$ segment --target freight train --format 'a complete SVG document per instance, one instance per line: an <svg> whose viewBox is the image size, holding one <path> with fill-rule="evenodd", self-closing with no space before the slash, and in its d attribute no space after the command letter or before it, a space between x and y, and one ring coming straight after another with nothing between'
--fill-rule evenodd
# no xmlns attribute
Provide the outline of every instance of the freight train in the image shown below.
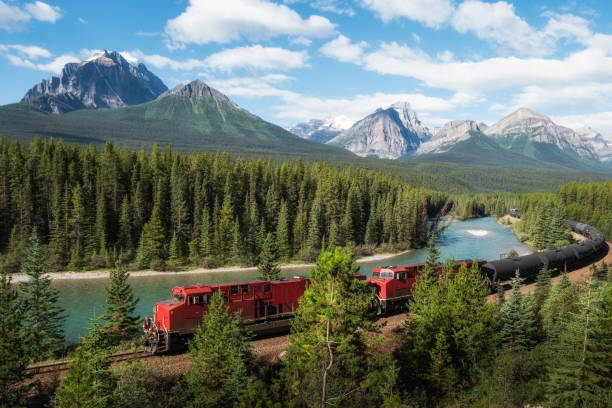
<svg viewBox="0 0 612 408"><path fill-rule="evenodd" d="M585 240L556 249L541 251L528 255L491 261L484 264L481 269L491 284L506 281L512 278L518 270L521 277L528 279L535 277L541 269L545 267L552 270L556 269L573 268L588 261L594 255L598 254L607 247L603 233L596 228L587 224L571 221L566 221L567 225L575 232L584 236ZM513 208L509 214L516 218L521 218L523 213Z"/></svg>
<svg viewBox="0 0 612 408"><path fill-rule="evenodd" d="M143 325L143 344L145 351L156 354L182 349L195 332L214 292L221 291L231 312L240 314L250 331L258 335L274 334L288 330L300 298L310 283L308 278L297 276L292 278L272 281L250 281L221 284L180 286L173 288L171 299L155 303L153 318L145 318ZM544 251L511 259L507 258L494 261L475 260L493 289L499 282L510 280L518 269L521 276L527 278L534 277L542 267L557 269L575 266L603 250L606 246L603 234L592 226L567 220L567 226L588 238L584 241L553 250ZM367 282L374 292L373 307L378 315L402 308L410 297L412 287L424 268L424 264L414 264L375 268ZM462 260L455 263L454 272L464 264L469 268L474 261ZM366 275L356 274L355 279L366 280ZM520 212L513 210L511 215L521 218ZM441 273L442 266L436 272Z"/></svg>

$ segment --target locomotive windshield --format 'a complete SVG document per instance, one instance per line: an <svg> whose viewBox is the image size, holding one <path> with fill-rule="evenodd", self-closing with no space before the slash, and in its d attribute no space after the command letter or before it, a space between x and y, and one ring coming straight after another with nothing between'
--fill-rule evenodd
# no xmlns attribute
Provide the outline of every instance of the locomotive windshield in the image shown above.
<svg viewBox="0 0 612 408"><path fill-rule="evenodd" d="M379 278L380 276L380 272L373 272L372 275L373 278Z"/></svg>
<svg viewBox="0 0 612 408"><path fill-rule="evenodd" d="M184 295L179 294L175 294L174 296L173 294L172 300L171 298L172 303L183 303L184 301Z"/></svg>
<svg viewBox="0 0 612 408"><path fill-rule="evenodd" d="M382 272L381 275L382 278L392 279L393 277L393 272Z"/></svg>

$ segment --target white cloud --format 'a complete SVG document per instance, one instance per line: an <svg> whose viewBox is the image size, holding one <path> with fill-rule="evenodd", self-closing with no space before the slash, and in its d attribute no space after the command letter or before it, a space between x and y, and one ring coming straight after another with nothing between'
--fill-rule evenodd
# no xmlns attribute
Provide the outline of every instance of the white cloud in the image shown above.
<svg viewBox="0 0 612 408"><path fill-rule="evenodd" d="M552 120L559 124L573 129L577 129L582 127L589 126L606 135L612 135L612 111L583 114L578 114L562 116L553 116Z"/></svg>
<svg viewBox="0 0 612 408"><path fill-rule="evenodd" d="M211 42L224 43L243 39L256 40L265 39L282 35L313 37L325 37L333 34L335 26L326 18L314 15L304 19L296 12L286 6L263 0L190 0L190 4L183 13L167 22L165 30L172 42L168 46L187 43L204 44Z"/></svg>
<svg viewBox="0 0 612 408"><path fill-rule="evenodd" d="M382 43L379 49L364 56L364 68L379 73L411 77L421 81L428 86L456 91L479 92L514 89L534 85L552 87L583 82L607 83L612 80L612 72L609 68L612 63L612 58L602 50L590 49L576 52L562 59L503 57L492 58L479 61L455 61L447 62L434 59L421 50L394 43Z"/></svg>
<svg viewBox="0 0 612 408"><path fill-rule="evenodd" d="M51 57L51 52L43 48L36 46L29 46L16 44L12 44L6 45L0 44L0 51L18 51L21 55L30 59L47 58Z"/></svg>
<svg viewBox="0 0 612 408"><path fill-rule="evenodd" d="M514 6L504 1L489 3L477 0L468 0L460 4L453 15L451 22L452 26L460 33L471 32L479 38L491 41L520 53L539 55L545 55L551 52L554 41L542 33L536 31L526 22L515 14Z"/></svg>
<svg viewBox="0 0 612 408"><path fill-rule="evenodd" d="M404 17L421 23L429 27L439 27L449 19L453 12L452 0L362 0L363 6L376 12L384 22L397 18Z"/></svg>
<svg viewBox="0 0 612 408"><path fill-rule="evenodd" d="M19 25L28 22L32 16L22 10L18 7L7 4L0 0L0 28L7 30L10 30L19 28Z"/></svg>
<svg viewBox="0 0 612 408"><path fill-rule="evenodd" d="M27 23L32 19L45 22L55 23L62 16L60 7L52 6L40 1L36 1L35 3L28 3L24 5L23 9L18 6L8 4L0 0L0 28L11 31L17 31L23 28L23 25Z"/></svg>
<svg viewBox="0 0 612 408"><path fill-rule="evenodd" d="M309 39L305 37L301 36L297 37L295 37L290 39L290 43L296 45L302 45L307 47L311 45L312 43L313 42Z"/></svg>
<svg viewBox="0 0 612 408"><path fill-rule="evenodd" d="M208 70L229 72L236 69L267 70L276 70L285 71L305 67L308 57L306 51L295 51L274 47L264 47L260 45L252 45L254 46L238 47L224 50L210 55L204 59L194 59L178 60L156 54L148 55L139 50L120 52L127 60L133 63L141 61L150 66L160 69L167 69L180 71Z"/></svg>
<svg viewBox="0 0 612 408"><path fill-rule="evenodd" d="M343 115L354 121L360 119L373 112L380 107L386 107L398 101L408 101L414 109L427 115L431 112L449 111L454 108L453 103L445 99L418 94L406 93L378 93L357 95L351 98L318 98L280 88L279 85L292 79L283 75L269 75L261 77L233 78L228 80L210 80L211 85L227 95L250 98L273 97L279 98L282 103L273 107L277 117L293 122L304 121L309 119Z"/></svg>
<svg viewBox="0 0 612 408"><path fill-rule="evenodd" d="M35 19L41 21L47 22L54 23L62 16L60 7L55 6L51 6L45 3L40 1L36 1L35 3L29 3L24 6L25 10Z"/></svg>
<svg viewBox="0 0 612 408"><path fill-rule="evenodd" d="M237 69L244 68L262 70L276 70L285 71L304 67L308 58L306 51L291 51L286 49L274 47L263 47L259 45L240 47L224 50L209 56L204 60L204 64L209 69L228 72Z"/></svg>
<svg viewBox="0 0 612 408"><path fill-rule="evenodd" d="M359 43L352 43L350 39L343 35L339 35L336 39L326 43L322 46L320 50L322 54L343 62L347 62L360 63L365 48L368 44L363 41Z"/></svg>
<svg viewBox="0 0 612 408"><path fill-rule="evenodd" d="M78 21L83 24L85 25L89 23L83 18L81 17L78 17Z"/></svg>
<svg viewBox="0 0 612 408"><path fill-rule="evenodd" d="M72 62L77 62L81 59L73 55L62 55L57 57L51 61L44 63L35 63L30 60L31 59L23 58L14 55L8 54L6 56L11 64L17 66L24 67L40 71L55 73L60 73L65 64Z"/></svg>

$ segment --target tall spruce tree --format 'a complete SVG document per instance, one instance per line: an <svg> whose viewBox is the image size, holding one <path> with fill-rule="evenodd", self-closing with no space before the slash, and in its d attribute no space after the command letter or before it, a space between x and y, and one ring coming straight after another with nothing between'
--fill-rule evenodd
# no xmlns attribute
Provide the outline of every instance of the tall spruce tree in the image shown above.
<svg viewBox="0 0 612 408"><path fill-rule="evenodd" d="M290 239L290 231L289 218L288 207L287 202L283 200L281 203L276 230L276 234L278 245L278 254L280 260L285 262L289 260L292 254Z"/></svg>
<svg viewBox="0 0 612 408"><path fill-rule="evenodd" d="M3 269L0 273L0 325L0 370L0 407L4 408L24 406L23 396L26 390L21 383L26 377L25 369L30 359L26 345L21 337L22 325L22 318L17 291L11 285L11 278Z"/></svg>
<svg viewBox="0 0 612 408"><path fill-rule="evenodd" d="M355 257L352 248L335 247L321 252L311 275L312 284L306 290L295 316L287 354L283 361L282 375L285 383L289 405L304 407L325 407L334 404L338 406L382 406L389 395L382 391L395 382L395 369L387 353L383 353L379 347L383 341L374 331L372 324L374 317L370 312L372 297L366 287L366 283L353 278L357 269L354 264Z"/></svg>
<svg viewBox="0 0 612 408"><path fill-rule="evenodd" d="M262 252L260 256L260 262L258 266L259 279L269 281L278 279L280 276L281 270L278 264L278 253L277 244L274 236L272 233L268 233L264 243Z"/></svg>
<svg viewBox="0 0 612 408"><path fill-rule="evenodd" d="M536 282L535 299L539 310L548 296L550 292L551 286L551 274L549 270L544 266L538 273Z"/></svg>
<svg viewBox="0 0 612 408"><path fill-rule="evenodd" d="M104 328L108 333L113 344L116 344L123 340L133 339L139 332L140 317L132 315L139 300L138 298L135 299L132 289L128 282L129 275L124 265L117 263L115 267L110 273L110 279L109 286L105 287L106 295L105 315L101 318L106 321Z"/></svg>
<svg viewBox="0 0 612 408"><path fill-rule="evenodd" d="M57 305L59 297L57 289L51 287L51 281L46 273L45 255L43 247L36 229L33 229L21 268L21 273L28 276L27 280L18 284L22 301L23 312L22 316L23 326L22 338L29 350L29 355L34 359L40 360L50 357L60 350L64 343L64 339L62 326L64 321L63 310Z"/></svg>
<svg viewBox="0 0 612 408"><path fill-rule="evenodd" d="M547 396L552 407L607 407L610 403L612 380L612 338L610 334L612 329L612 286L598 287L596 281L590 280L580 297L577 311L569 313L568 319L563 322L563 327L557 343L551 345L557 357L550 367L550 373L547 388Z"/></svg>
<svg viewBox="0 0 612 408"><path fill-rule="evenodd" d="M217 291L211 296L208 312L203 315L202 321L189 345L189 352L193 368L184 375L192 406L196 408L231 406L239 400L246 389L247 379L247 366L250 356L248 336L239 317L231 314L223 299L222 291Z"/></svg>
<svg viewBox="0 0 612 408"><path fill-rule="evenodd" d="M56 391L56 397L60 408L74 408L78 407L97 408L106 408L110 405L114 383L110 368L110 347L106 333L98 320L94 319L87 335L80 339L80 343L75 352L75 358L68 365L69 373L62 381L61 385Z"/></svg>

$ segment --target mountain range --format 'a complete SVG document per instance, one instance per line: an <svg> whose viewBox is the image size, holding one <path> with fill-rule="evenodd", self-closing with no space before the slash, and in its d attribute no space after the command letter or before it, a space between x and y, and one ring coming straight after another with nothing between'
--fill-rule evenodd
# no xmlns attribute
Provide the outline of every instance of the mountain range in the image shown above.
<svg viewBox="0 0 612 408"><path fill-rule="evenodd" d="M470 120L454 120L437 129L426 127L407 102L398 102L386 108L380 108L355 123L343 116L305 122L286 129L265 121L240 107L225 95L198 80L170 89L143 64L131 64L118 52L104 51L82 62L66 64L58 76L44 80L27 91L21 102L0 107L0 134L10 138L25 140L38 136L61 138L67 142L103 144L107 140L129 147L150 146L154 143L168 144L181 151L224 150L240 154L288 154L321 158L342 157L349 161L356 156L376 158L514 167L547 168L604 171L612 166L612 140L589 128L576 131L556 124L548 117L524 108L518 110L490 126Z"/></svg>
<svg viewBox="0 0 612 408"><path fill-rule="evenodd" d="M381 108L344 130L336 129L337 135L324 143L343 147L360 156L390 159L431 160L450 162L476 162L481 164L509 166L523 166L541 168L569 168L583 170L600 170L605 167L612 167L612 138L608 139L592 129L577 131L556 124L546 116L525 108L519 109L490 126L471 120L453 120L438 129L429 128L421 123L407 102L398 102L385 109ZM288 129L300 128L300 124Z"/></svg>

